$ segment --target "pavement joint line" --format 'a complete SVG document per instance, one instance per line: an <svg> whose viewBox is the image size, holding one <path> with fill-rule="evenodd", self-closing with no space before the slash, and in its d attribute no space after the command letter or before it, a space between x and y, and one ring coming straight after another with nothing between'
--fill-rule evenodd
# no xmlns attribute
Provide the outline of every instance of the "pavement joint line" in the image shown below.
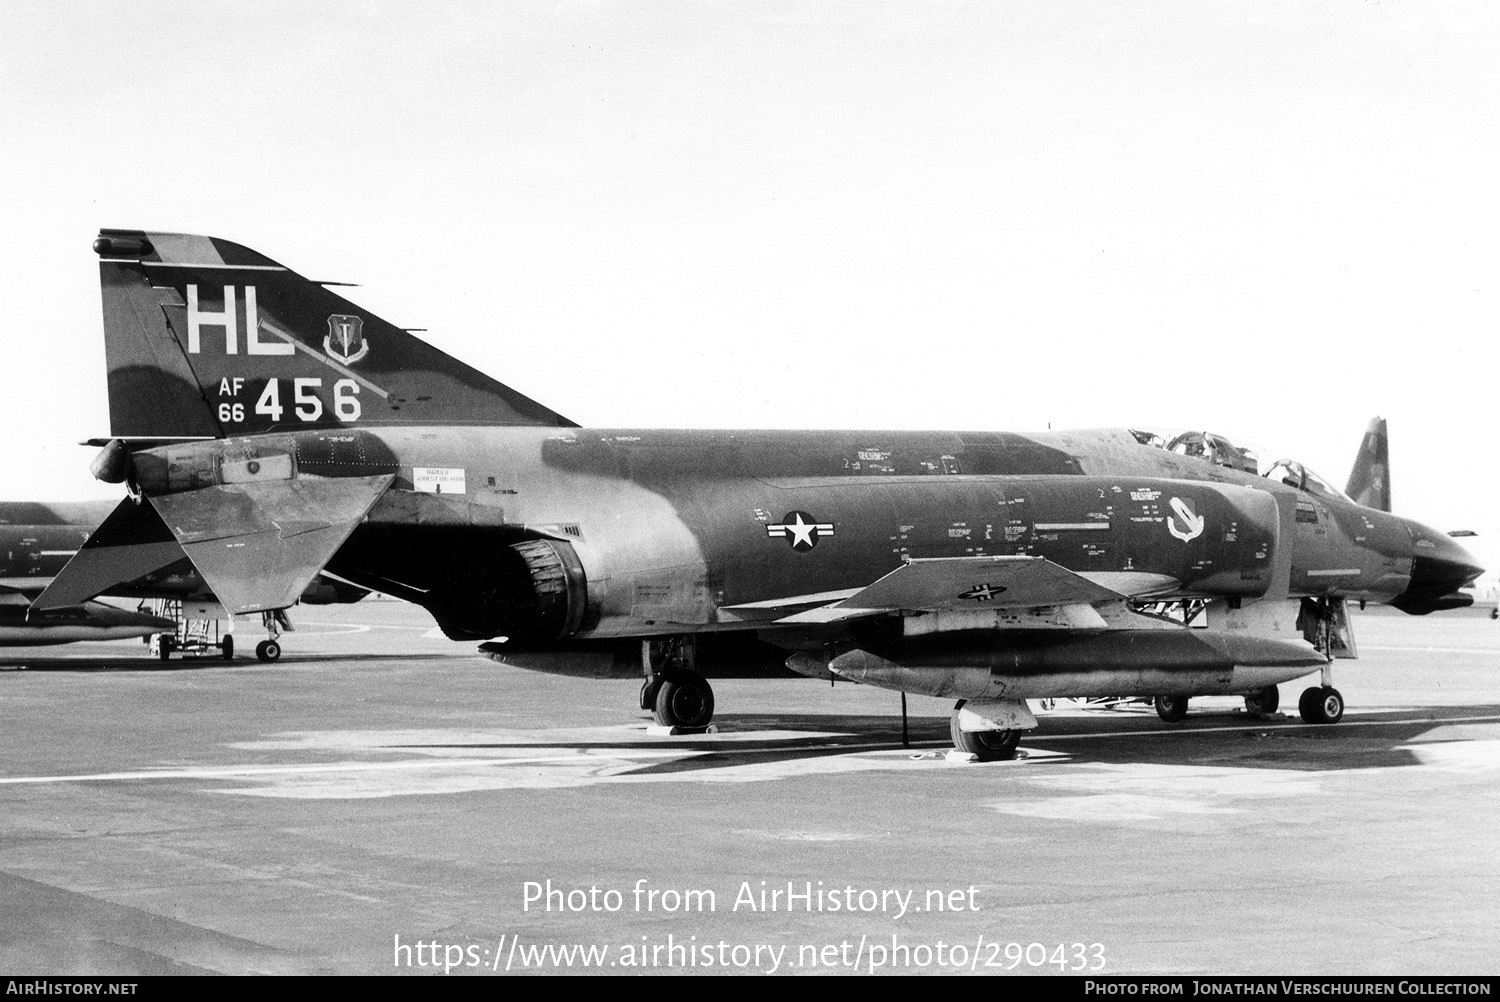
<svg viewBox="0 0 1500 1002"><path fill-rule="evenodd" d="M1500 655L1500 649L1491 648L1447 647L1423 646L1391 646L1360 644L1361 649L1372 651L1423 653L1452 653Z"/></svg>
<svg viewBox="0 0 1500 1002"><path fill-rule="evenodd" d="M1272 730L1299 730L1311 727L1373 727L1406 726L1414 724L1442 724L1483 722L1500 723L1500 715L1490 715L1441 718L1422 718L1391 720L1351 720L1347 718L1337 724L1308 724L1304 722L1254 724L1188 728L1175 727L1147 730L1123 731L1093 734L1036 734L1023 737L1025 742L1115 738L1119 737L1164 736L1178 734L1194 734Z"/></svg>
<svg viewBox="0 0 1500 1002"><path fill-rule="evenodd" d="M251 766L191 769L172 771L144 771L40 777L0 777L0 785L166 779L230 779L262 776L481 766L575 762L596 757L588 753L573 752L565 755L510 758L449 759L440 758L391 762L340 763L276 766ZM1274 730L1295 730L1309 727L1304 723L1139 730L1091 734L1028 735L1026 742L1084 740ZM1400 726L1415 724L1448 724L1482 722L1500 723L1500 714L1443 718L1420 718L1409 720L1345 720L1337 725L1310 725L1323 727ZM663 757L679 753L685 757L713 753L718 750L684 749L621 746L618 754L597 756L598 760L646 756ZM850 753L866 752L873 748L889 750L887 741L845 746Z"/></svg>
<svg viewBox="0 0 1500 1002"><path fill-rule="evenodd" d="M213 779L251 777L273 775L374 771L397 769L412 770L430 768L501 765L518 765L560 762L576 762L588 757L575 752L559 756L538 756L523 758L448 759L441 758L392 762L332 763L317 765L259 766L199 768L170 771L145 771L41 777L14 777L0 778L0 785L164 779Z"/></svg>

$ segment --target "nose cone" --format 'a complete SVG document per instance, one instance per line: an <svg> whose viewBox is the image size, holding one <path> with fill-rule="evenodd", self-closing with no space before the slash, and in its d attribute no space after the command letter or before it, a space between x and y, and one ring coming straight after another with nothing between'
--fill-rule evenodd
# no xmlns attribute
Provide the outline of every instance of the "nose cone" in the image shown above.
<svg viewBox="0 0 1500 1002"><path fill-rule="evenodd" d="M1460 593L1460 589L1470 584L1483 573L1483 569L1465 549L1446 535L1414 522L1408 522L1413 540L1413 565L1409 587L1392 604L1406 612L1419 615L1441 610L1464 607L1472 604L1472 597Z"/></svg>

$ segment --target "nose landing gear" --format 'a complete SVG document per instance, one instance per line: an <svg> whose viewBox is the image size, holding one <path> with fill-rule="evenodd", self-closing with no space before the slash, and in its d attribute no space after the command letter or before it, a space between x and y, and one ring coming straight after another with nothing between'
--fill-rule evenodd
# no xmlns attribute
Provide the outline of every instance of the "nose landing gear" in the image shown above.
<svg viewBox="0 0 1500 1002"><path fill-rule="evenodd" d="M1320 724L1334 724L1340 721L1344 713L1344 701L1341 693L1330 685L1319 687L1310 687L1303 692L1299 700L1299 713L1304 722Z"/></svg>

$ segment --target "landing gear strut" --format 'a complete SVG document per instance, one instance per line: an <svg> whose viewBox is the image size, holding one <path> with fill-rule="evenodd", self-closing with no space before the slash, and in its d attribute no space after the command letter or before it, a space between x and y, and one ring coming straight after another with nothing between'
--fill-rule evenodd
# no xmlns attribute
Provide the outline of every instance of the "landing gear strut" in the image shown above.
<svg viewBox="0 0 1500 1002"><path fill-rule="evenodd" d="M642 663L646 678L641 690L640 703L642 709L653 709L656 721L660 726L690 730L704 730L710 725L714 710L714 696L710 684L696 669L696 649L693 636L681 636L642 641Z"/></svg>
<svg viewBox="0 0 1500 1002"><path fill-rule="evenodd" d="M1316 724L1331 724L1338 723L1344 714L1345 704L1341 693L1332 686L1331 662L1323 667L1321 674L1321 686L1307 688L1302 694L1299 700L1299 714L1304 722Z"/></svg>
<svg viewBox="0 0 1500 1002"><path fill-rule="evenodd" d="M279 642L279 637L283 627L290 629L290 622L284 610L274 610L261 613L263 624L268 633L268 638L256 645L256 657L262 662L274 662L280 658L282 651Z"/></svg>

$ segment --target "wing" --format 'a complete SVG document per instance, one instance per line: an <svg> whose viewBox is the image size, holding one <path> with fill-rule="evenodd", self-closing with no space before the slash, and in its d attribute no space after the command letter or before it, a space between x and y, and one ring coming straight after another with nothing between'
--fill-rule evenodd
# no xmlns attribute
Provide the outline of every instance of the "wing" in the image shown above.
<svg viewBox="0 0 1500 1002"><path fill-rule="evenodd" d="M1067 612L1072 627L1104 626L1092 606L1124 600L1144 591L1160 591L1175 583L1156 575L1109 581L1111 588L1042 557L1018 556L985 556L981 557L913 559L868 586L833 602L815 603L821 596L805 596L766 603L727 607L720 611L739 616L758 608L773 607L786 611L773 621L778 625L815 625L880 614L974 610L978 611L1056 607Z"/></svg>

